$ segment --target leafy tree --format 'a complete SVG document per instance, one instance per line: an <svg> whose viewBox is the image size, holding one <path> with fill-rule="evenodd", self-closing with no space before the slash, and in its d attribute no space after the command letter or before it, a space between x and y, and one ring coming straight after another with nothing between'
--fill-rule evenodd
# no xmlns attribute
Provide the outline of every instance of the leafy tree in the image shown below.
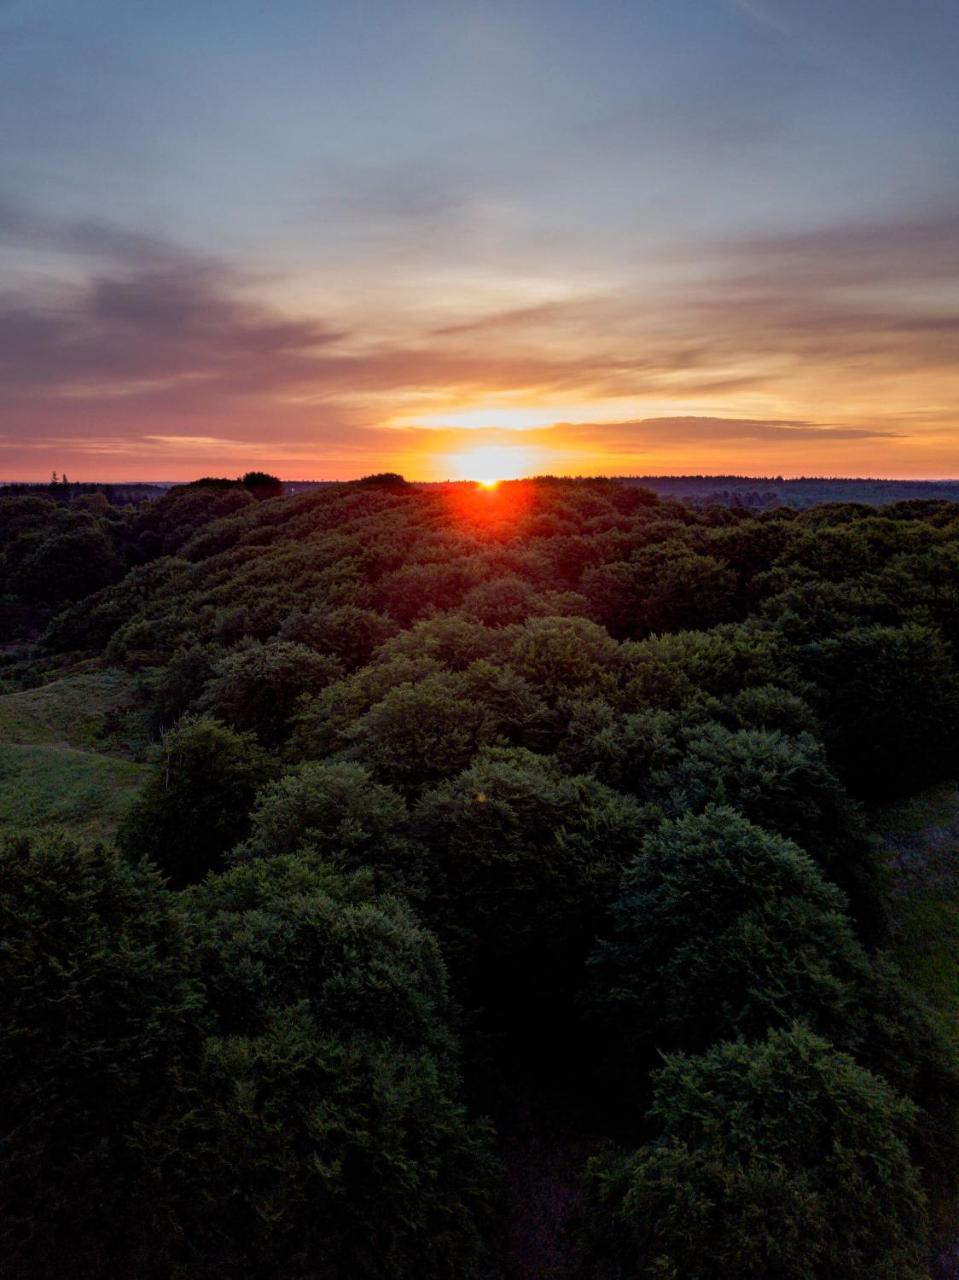
<svg viewBox="0 0 959 1280"><path fill-rule="evenodd" d="M801 734L808 734L815 737L821 732L818 719L807 702L797 694L772 684L748 686L723 700L724 710L731 719L735 727L748 730L778 731L795 737Z"/></svg>
<svg viewBox="0 0 959 1280"><path fill-rule="evenodd" d="M774 1031L757 1044L722 1044L699 1058L676 1054L656 1075L652 1114L656 1140L632 1153L609 1153L592 1159L587 1176L588 1247L583 1275L596 1280L681 1280L781 1280L925 1280L928 1224L925 1199L907 1147L912 1108L884 1083L805 1028Z"/></svg>
<svg viewBox="0 0 959 1280"><path fill-rule="evenodd" d="M60 604L79 599L117 580L122 574L123 566L111 539L97 523L91 520L62 529L57 521L49 530L25 536L12 546L7 554L11 586L24 600Z"/></svg>
<svg viewBox="0 0 959 1280"><path fill-rule="evenodd" d="M584 618L532 618L512 633L506 657L515 670L551 700L563 693L586 688L595 693L615 688L620 666L620 648L602 628Z"/></svg>
<svg viewBox="0 0 959 1280"><path fill-rule="evenodd" d="M393 789L373 782L368 770L357 763L339 762L303 762L259 792L250 818L251 834L231 855L237 862L304 852L326 863L350 870L374 866L385 883L401 885L408 874L411 855L407 836L408 814L405 799Z"/></svg>
<svg viewBox="0 0 959 1280"><path fill-rule="evenodd" d="M561 705L566 719L563 735L556 752L567 767L575 771L593 773L603 781L621 790L648 797L654 792L654 776L667 777L679 765L684 751L683 726L695 720L689 707L683 716L674 711L651 709L623 714L605 699L585 692L565 699Z"/></svg>
<svg viewBox="0 0 959 1280"><path fill-rule="evenodd" d="M461 670L478 660L492 657L497 645L497 636L482 624L456 613L417 622L385 641L377 653L377 661L388 662L400 657L429 658L446 669Z"/></svg>
<svg viewBox="0 0 959 1280"><path fill-rule="evenodd" d="M396 490L403 490L410 487L402 475L398 473L388 472L367 475L351 483L358 487L365 488Z"/></svg>
<svg viewBox="0 0 959 1280"><path fill-rule="evenodd" d="M487 721L506 742L535 749L552 745L562 717L549 707L540 690L508 665L477 659L462 674L462 684L467 700L481 708Z"/></svg>
<svg viewBox="0 0 959 1280"><path fill-rule="evenodd" d="M763 617L769 619L790 645L796 648L836 636L846 631L873 624L896 625L902 620L900 605L875 574L834 582L813 578L800 571L781 568L762 575L764 598L760 611Z"/></svg>
<svg viewBox="0 0 959 1280"><path fill-rule="evenodd" d="M451 556L442 560L435 560L428 563L409 563L380 579L376 587L376 602L390 617L404 627L439 612L458 608L465 594L485 578L484 565L477 559L471 559L461 556Z"/></svg>
<svg viewBox="0 0 959 1280"><path fill-rule="evenodd" d="M864 903L870 899L873 867L857 810L830 769L822 746L807 733L792 738L775 730L731 730L709 723L685 731L683 757L652 778L652 796L674 813L690 809L698 811L710 803L731 806L762 827L791 838L821 863L828 873Z"/></svg>
<svg viewBox="0 0 959 1280"><path fill-rule="evenodd" d="M184 1271L251 1278L267 1274L330 1276L331 1280L478 1277L494 1168L484 1127L470 1122L461 1104L444 970L435 942L395 900L371 898L362 884L289 856L249 862L190 891L187 906L196 959L216 1022L216 1034L208 1043L190 1130L175 1156L183 1189Z"/></svg>
<svg viewBox="0 0 959 1280"><path fill-rule="evenodd" d="M426 656L417 657L403 655L364 666L351 675L329 685L314 697L305 696L295 718L291 749L298 759L320 757L348 748L354 724L393 690L431 676L440 674L442 670L436 660Z"/></svg>
<svg viewBox="0 0 959 1280"><path fill-rule="evenodd" d="M810 647L805 659L817 685L818 709L825 725L828 745L840 772L855 793L873 798L901 793L951 775L956 767L959 738L959 680L948 648L936 629L912 623L899 627L876 626L856 629Z"/></svg>
<svg viewBox="0 0 959 1280"><path fill-rule="evenodd" d="M254 497L261 501L267 499L282 496L283 492L283 483L279 478L271 474L260 471L250 471L243 475L241 481L242 485L252 493Z"/></svg>
<svg viewBox="0 0 959 1280"><path fill-rule="evenodd" d="M584 615L589 605L584 597L574 592L542 591L517 576L494 578L478 585L466 594L462 603L462 611L487 626L496 627L522 623L532 616Z"/></svg>
<svg viewBox="0 0 959 1280"><path fill-rule="evenodd" d="M0 1000L5 1014L0 1046L0 1209L4 1275L13 1278L68 1274L80 1277L147 1274L165 1204L153 1156L174 1127L179 1080L198 1058L204 1022L200 989L188 973L184 933L156 872L145 863L130 865L103 847L86 850L59 840L8 839L0 843Z"/></svg>
<svg viewBox="0 0 959 1280"><path fill-rule="evenodd" d="M300 644L323 653L333 654L348 672L363 666L369 662L375 650L395 632L395 624L381 614L352 605L343 605L336 608L316 607L306 612L299 611L285 618L279 632L279 638Z"/></svg>
<svg viewBox="0 0 959 1280"><path fill-rule="evenodd" d="M215 666L198 705L199 709L217 715L238 730L253 731L266 746L278 745L289 733L294 712L301 697L317 692L340 676L340 667L335 658L285 640L272 640L265 643L254 641L227 653Z"/></svg>
<svg viewBox="0 0 959 1280"><path fill-rule="evenodd" d="M137 512L131 527L131 534L140 551L141 559L150 559L156 556L177 554L201 527L240 511L256 502L252 494L237 481L219 481L201 480L189 485L174 486L161 497L142 506Z"/></svg>
<svg viewBox="0 0 959 1280"><path fill-rule="evenodd" d="M665 544L636 551L629 561L597 566L584 575L580 588L589 600L595 617L619 638L634 638L656 632L707 627L731 620L738 612L736 575L718 560L682 547Z"/></svg>
<svg viewBox="0 0 959 1280"><path fill-rule="evenodd" d="M425 1047L450 1066L456 1061L455 1043L449 1024L452 1011L443 961L435 938L415 920L408 906L396 898L374 894L368 875L345 875L317 857L282 854L243 862L184 891L187 926L196 965L221 1034L256 1033L267 1027L278 1008L305 1003L318 1027L342 1037L367 1035L410 1048Z"/></svg>
<svg viewBox="0 0 959 1280"><path fill-rule="evenodd" d="M498 736L497 728L481 707L468 699L465 683L454 675L438 674L393 689L348 729L352 755L368 765L378 780L409 789L426 785L461 770L482 746L494 742Z"/></svg>
<svg viewBox="0 0 959 1280"><path fill-rule="evenodd" d="M628 1049L632 1062L645 1060L653 1048L704 1047L717 1038L759 1034L767 1027L804 1017L828 1034L842 1035L855 1021L856 1002L869 980L869 964L851 929L841 892L824 881L814 862L794 844L755 826L729 808L709 806L703 814L667 822L644 840L641 854L627 867L612 915L612 933L593 955L598 998L615 1036Z"/></svg>
<svg viewBox="0 0 959 1280"><path fill-rule="evenodd" d="M253 1280L266 1275L323 1276L333 1280L404 1280L413 1274L431 1280L481 1280L496 1167L484 1128L470 1123L455 1095L455 1085L426 1050L401 1050L386 1039L340 1038L321 1027L303 1005L278 1009L261 1034L215 1038L208 1043L198 1107L173 1159L179 1158L179 1180L186 1202L180 1210L174 1254L180 1275Z"/></svg>
<svg viewBox="0 0 959 1280"><path fill-rule="evenodd" d="M152 705L150 718L153 729L160 731L169 728L199 700L208 681L212 678L219 651L213 645L194 645L176 650L166 665L158 669L149 681Z"/></svg>
<svg viewBox="0 0 959 1280"><path fill-rule="evenodd" d="M688 631L654 637L638 642L626 642L621 647L624 689L622 702L626 710L636 710L651 706L666 709L684 709L691 703L704 698L723 699L753 685L772 685L788 688L801 681L793 666L791 655L781 636L772 630L749 621L741 624L716 627L708 631Z"/></svg>
<svg viewBox="0 0 959 1280"><path fill-rule="evenodd" d="M225 853L249 833L249 813L258 789L267 779L272 767L251 734L236 732L207 716L185 720L165 735L157 769L122 822L118 835L119 847L133 860L149 857L176 887L193 882L221 865Z"/></svg>
<svg viewBox="0 0 959 1280"><path fill-rule="evenodd" d="M38 494L20 494L22 495L0 497L0 545L5 545L12 542L22 534L42 530L56 520L58 508L56 503L49 498Z"/></svg>
<svg viewBox="0 0 959 1280"><path fill-rule="evenodd" d="M424 848L425 916L440 936L454 975L473 999L494 999L501 1005L519 1005L531 1016L530 992L548 1002L554 992L566 996L621 868L638 846L645 828L644 817L636 803L587 777L566 777L552 760L516 749L486 751L459 775L426 793L414 810L414 832Z"/></svg>

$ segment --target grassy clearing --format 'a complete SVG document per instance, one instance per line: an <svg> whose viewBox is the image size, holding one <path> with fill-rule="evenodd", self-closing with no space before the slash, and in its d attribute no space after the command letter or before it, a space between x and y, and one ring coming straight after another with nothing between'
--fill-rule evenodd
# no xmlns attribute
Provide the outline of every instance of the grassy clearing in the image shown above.
<svg viewBox="0 0 959 1280"><path fill-rule="evenodd" d="M0 744L54 744L124 755L138 754L146 745L147 734L132 677L114 669L65 675L39 687L0 696Z"/></svg>
<svg viewBox="0 0 959 1280"><path fill-rule="evenodd" d="M125 811L138 792L149 771L149 766L101 754L52 745L0 744L0 829L7 833L21 834L33 830L58 830L83 839L111 839Z"/></svg>
<svg viewBox="0 0 959 1280"><path fill-rule="evenodd" d="M926 998L959 1054L959 788L953 782L927 790L872 815L881 852L889 869L895 927L893 942L896 958L907 977Z"/></svg>
<svg viewBox="0 0 959 1280"><path fill-rule="evenodd" d="M56 829L83 839L109 839L149 773L149 766L140 762L147 745L147 730L133 681L126 673L112 670L80 670L53 680L39 687L0 696L0 829L9 832Z"/></svg>
<svg viewBox="0 0 959 1280"><path fill-rule="evenodd" d="M959 787L953 781L924 791L896 804L871 813L878 848L887 868L894 927L891 947L903 974L928 1005L959 1061ZM959 1247L956 1224L959 1219L959 1197L953 1192L932 1197L934 1230L938 1245L932 1274L943 1280L959 1276Z"/></svg>

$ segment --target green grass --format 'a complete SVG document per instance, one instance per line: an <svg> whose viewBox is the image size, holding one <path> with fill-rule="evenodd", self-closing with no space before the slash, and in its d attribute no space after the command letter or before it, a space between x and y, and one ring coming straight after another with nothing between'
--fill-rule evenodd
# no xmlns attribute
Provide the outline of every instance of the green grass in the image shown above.
<svg viewBox="0 0 959 1280"><path fill-rule="evenodd" d="M39 687L0 696L0 743L69 745L79 749L134 754L146 745L147 736L132 677L115 669L65 675Z"/></svg>
<svg viewBox="0 0 959 1280"><path fill-rule="evenodd" d="M920 898L911 904L904 915L897 932L895 950L900 967L913 985L922 992L938 1017L944 1030L959 1055L959 896Z"/></svg>
<svg viewBox="0 0 959 1280"><path fill-rule="evenodd" d="M0 748L0 828L6 833L20 834L35 830L57 830L82 839L110 839L115 833L118 822L139 791L149 771L149 766L102 754L45 744L2 744Z"/></svg>
<svg viewBox="0 0 959 1280"><path fill-rule="evenodd" d="M879 852L887 867L893 930L890 947L908 983L924 999L959 1063L959 788L952 782L935 786L895 804L877 810L870 814ZM959 1194L950 1188L930 1188L934 1234L945 1259L954 1257L959 1205Z"/></svg>
<svg viewBox="0 0 959 1280"><path fill-rule="evenodd" d="M893 951L906 977L925 998L959 1055L959 788L952 782L931 788L872 815L880 851L888 866L894 922Z"/></svg>
<svg viewBox="0 0 959 1280"><path fill-rule="evenodd" d="M931 827L947 827L959 817L959 788L955 782L949 781L935 786L887 806L874 810L871 816L874 828L884 839L899 836L913 837Z"/></svg>
<svg viewBox="0 0 959 1280"><path fill-rule="evenodd" d="M57 678L39 687L0 696L0 830L9 833L57 830L82 839L111 839L118 823L148 776L150 766L140 762L148 742L145 721L131 676L116 670L81 670Z"/></svg>

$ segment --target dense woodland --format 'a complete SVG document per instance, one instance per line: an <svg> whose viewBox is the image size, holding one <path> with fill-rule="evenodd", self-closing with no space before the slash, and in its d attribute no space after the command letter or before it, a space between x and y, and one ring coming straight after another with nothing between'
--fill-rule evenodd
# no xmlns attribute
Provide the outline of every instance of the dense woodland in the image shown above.
<svg viewBox="0 0 959 1280"><path fill-rule="evenodd" d="M894 898L868 832L871 807L957 774L959 751L959 506L938 501L765 510L689 505L622 482L552 480L417 489L390 474L281 497L267 477L181 486L135 507L96 494L19 493L0 499L4 687L37 688L69 669L125 671L135 683L150 769L112 839L100 844L45 830L8 834L0 851L0 1246L4 1276L454 1280L560 1276L585 1280L913 1280L929 1276L934 1242L956 1219L959 1071L941 1023L889 954ZM549 1223L524 1223L523 1160L547 1147L559 1203Z"/></svg>

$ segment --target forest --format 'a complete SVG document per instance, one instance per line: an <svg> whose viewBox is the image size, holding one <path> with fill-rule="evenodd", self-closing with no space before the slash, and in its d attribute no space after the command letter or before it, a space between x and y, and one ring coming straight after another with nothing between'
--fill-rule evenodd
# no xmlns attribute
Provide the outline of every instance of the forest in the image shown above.
<svg viewBox="0 0 959 1280"><path fill-rule="evenodd" d="M950 848L933 861L876 835L884 821L959 777L959 505L940 500L763 507L685 502L629 482L555 479L417 487L390 473L294 493L254 472L240 482L201 479L148 499L54 486L0 497L0 1269L9 1278L204 1280L920 1280L944 1275L959 1228L959 987L930 966L926 917L909 916L917 885L951 903Z"/></svg>

